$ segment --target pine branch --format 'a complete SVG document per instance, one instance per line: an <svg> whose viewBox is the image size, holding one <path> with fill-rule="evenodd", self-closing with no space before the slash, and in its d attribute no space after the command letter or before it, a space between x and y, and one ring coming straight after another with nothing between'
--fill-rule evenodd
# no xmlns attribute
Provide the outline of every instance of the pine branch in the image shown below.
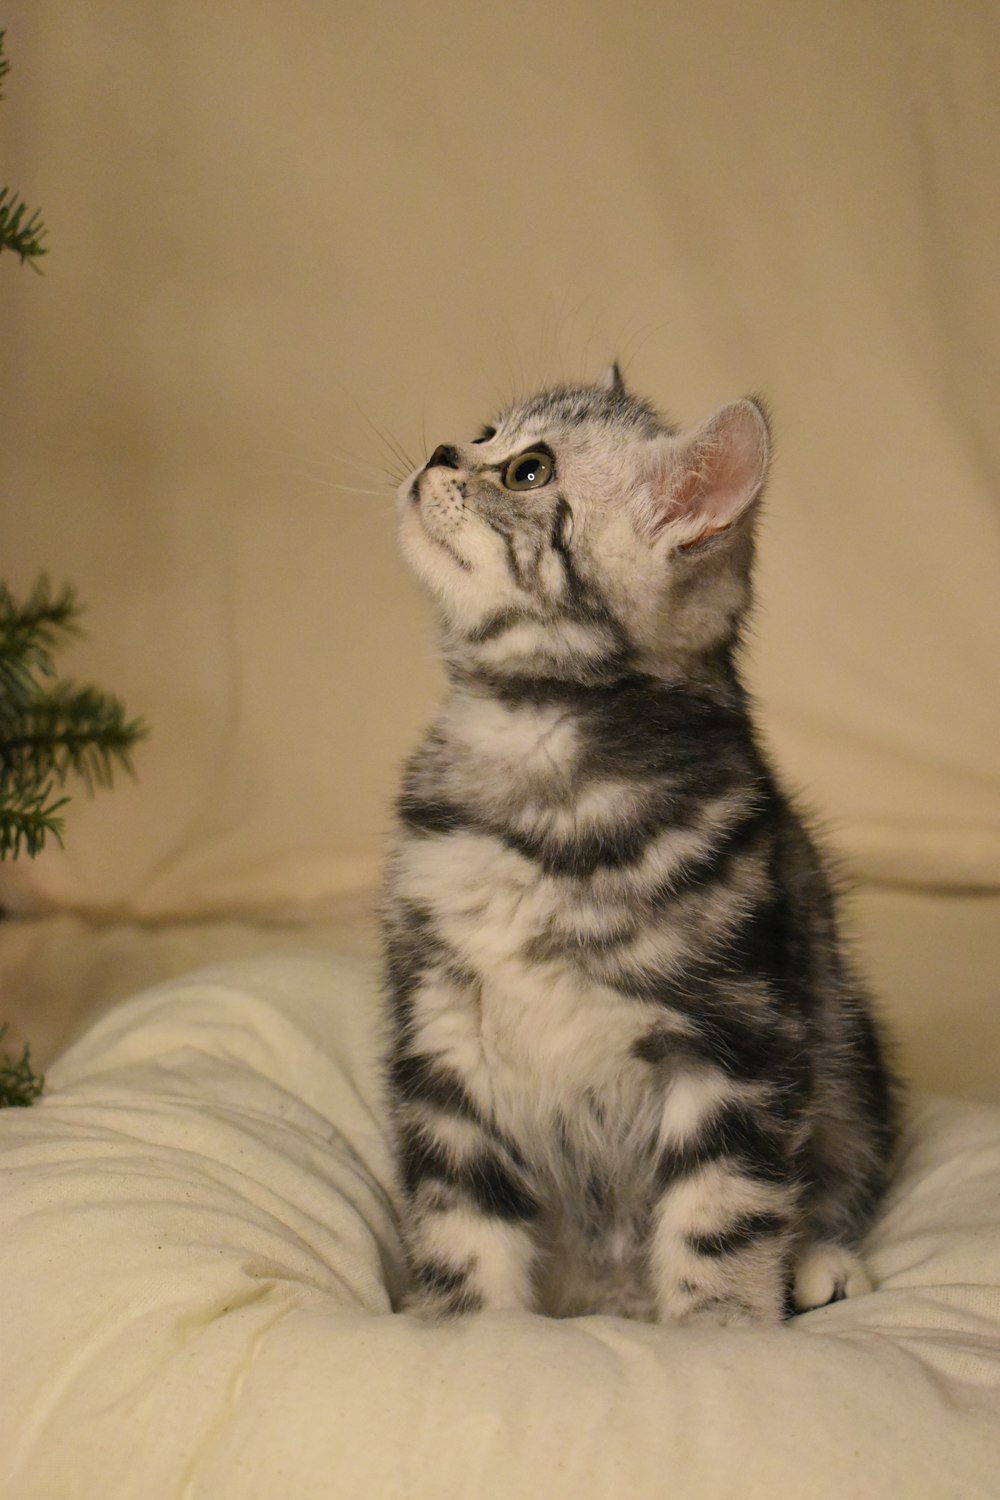
<svg viewBox="0 0 1000 1500"><path fill-rule="evenodd" d="M21 605L14 600L5 585L0 584L0 695L16 701L29 700L36 694L35 674L50 678L55 676L53 653L60 643L81 633L76 622L81 612L73 589L67 585L54 596L47 577L43 575L35 585L27 602Z"/></svg>
<svg viewBox="0 0 1000 1500"><path fill-rule="evenodd" d="M0 251L9 250L17 254L23 263L27 262L38 272L36 260L48 252L48 247L42 243L46 230L37 209L28 216L27 204L5 186L0 191Z"/></svg>
<svg viewBox="0 0 1000 1500"><path fill-rule="evenodd" d="M43 848L47 836L52 836L62 848L64 819L54 815L70 800L64 797L45 805L52 788L47 786L37 798L16 808L0 808L0 859L17 858L23 850L29 857L33 857Z"/></svg>
<svg viewBox="0 0 1000 1500"><path fill-rule="evenodd" d="M8 1052L0 1053L0 1107L29 1107L41 1093L44 1086L44 1076L33 1072L30 1063L30 1047L25 1045L19 1060L14 1061ZM2 1042L8 1028L6 1022L0 1026L0 1042Z"/></svg>
<svg viewBox="0 0 1000 1500"><path fill-rule="evenodd" d="M72 774L82 779L88 791L111 786L115 766L134 774L129 751L148 731L140 719L127 720L122 703L112 695L56 679L53 652L66 637L79 633L76 622L80 612L74 591L66 586L56 594L43 576L23 606L0 584L0 859L37 854L50 834L62 843L63 819L58 816L68 799L54 795Z"/></svg>
<svg viewBox="0 0 1000 1500"><path fill-rule="evenodd" d="M72 772L83 780L89 792L112 785L112 773L115 762L134 775L129 750L146 732L141 720L126 721L124 708L119 700L92 687L77 688L72 683L60 683L11 714L0 704L0 788L6 777L16 778L27 773L38 779L53 776L61 786Z"/></svg>
<svg viewBox="0 0 1000 1500"><path fill-rule="evenodd" d="M29 214L26 203L4 186L0 191L0 252L6 249L15 252L23 263L27 262L37 273L41 270L36 261L49 251L43 243L46 231L37 209ZM3 51L6 32L0 29L0 82L9 72L11 66Z"/></svg>

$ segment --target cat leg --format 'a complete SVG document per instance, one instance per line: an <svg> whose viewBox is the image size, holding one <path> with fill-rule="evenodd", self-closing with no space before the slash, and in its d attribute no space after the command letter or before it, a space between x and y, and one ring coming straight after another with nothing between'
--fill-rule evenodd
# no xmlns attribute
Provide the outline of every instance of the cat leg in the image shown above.
<svg viewBox="0 0 1000 1500"><path fill-rule="evenodd" d="M849 1119L845 1112L838 1131L833 1129L827 1109L825 1131L816 1131L810 1139L806 1168L811 1187L802 1233L794 1256L791 1298L794 1309L801 1312L873 1290L872 1283L855 1249L863 1237L885 1182L887 1148L884 1138L866 1121Z"/></svg>
<svg viewBox="0 0 1000 1500"><path fill-rule="evenodd" d="M885 1190L898 1123L897 1088L886 1068L880 1041L861 994L846 992L846 1004L836 1020L841 1032L835 1045L828 1048L828 1070L819 1075L812 1127L800 1162L809 1187L800 1240L793 1259L791 1303L800 1312L874 1290L856 1249L863 1242Z"/></svg>
<svg viewBox="0 0 1000 1500"><path fill-rule="evenodd" d="M660 1321L707 1322L719 1324L775 1324L784 1319L795 1193L786 1183L758 1180L742 1173L734 1163L725 1159L706 1162L667 1186L655 1208L649 1258Z"/></svg>
<svg viewBox="0 0 1000 1500"><path fill-rule="evenodd" d="M487 1309L531 1309L534 1301L533 1279L537 1258L536 1230L540 1205L505 1152L483 1127L473 1120L425 1114L402 1125L402 1151L407 1199L403 1227L413 1284L404 1309L432 1319Z"/></svg>

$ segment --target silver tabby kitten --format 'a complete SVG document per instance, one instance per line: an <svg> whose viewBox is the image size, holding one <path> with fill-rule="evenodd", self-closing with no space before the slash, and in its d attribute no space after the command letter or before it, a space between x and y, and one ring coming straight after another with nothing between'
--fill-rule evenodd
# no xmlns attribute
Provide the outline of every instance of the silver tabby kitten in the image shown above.
<svg viewBox="0 0 1000 1500"><path fill-rule="evenodd" d="M559 1316L605 1311L642 1319L762 1323L868 1288L855 1248L877 1205L894 1136L893 1091L865 999L841 952L830 885L812 842L761 753L736 665L741 621L749 603L755 515L768 464L768 423L749 399L722 408L694 431L678 434L624 387L616 367L596 386L557 388L511 408L470 443L441 446L399 492L403 553L437 599L450 694L405 773L387 874L384 929L392 1030L389 1070L413 1289L407 1306L428 1316L530 1307Z"/></svg>

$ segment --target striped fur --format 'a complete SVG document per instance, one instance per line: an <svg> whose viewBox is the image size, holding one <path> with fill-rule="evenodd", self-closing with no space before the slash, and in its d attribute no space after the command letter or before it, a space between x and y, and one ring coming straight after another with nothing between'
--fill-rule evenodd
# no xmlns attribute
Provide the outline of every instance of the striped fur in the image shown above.
<svg viewBox="0 0 1000 1500"><path fill-rule="evenodd" d="M597 387L559 388L509 410L470 444L442 448L400 491L402 548L439 603L449 697L405 771L386 876L384 939L392 1038L388 1066L415 1310L432 1317L489 1308L534 1308L558 1315L600 1311L647 1319L767 1323L867 1285L854 1251L879 1201L894 1136L893 1092L867 1002L841 951L831 886L810 837L761 753L736 665L740 625L749 602L754 518L767 467L767 425L759 405L736 402L690 434L676 434L614 377ZM510 487L520 474L547 473L536 489Z"/></svg>

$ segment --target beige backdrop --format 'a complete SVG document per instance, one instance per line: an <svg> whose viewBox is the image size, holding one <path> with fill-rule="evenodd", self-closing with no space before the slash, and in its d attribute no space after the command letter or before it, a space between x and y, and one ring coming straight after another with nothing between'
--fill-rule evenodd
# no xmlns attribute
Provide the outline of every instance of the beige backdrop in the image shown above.
<svg viewBox="0 0 1000 1500"><path fill-rule="evenodd" d="M615 353L635 385L685 422L746 391L763 391L777 416L778 454L764 536L753 674L779 757L863 878L904 884L1000 888L1000 430L998 426L1000 10L972 0L780 0L679 3L337 4L175 0L14 0L4 8L12 70L0 114L0 176L44 209L52 247L41 278L4 256L0 268L2 418L0 576L23 591L41 569L79 586L92 639L66 655L66 668L115 690L154 726L134 784L71 808L67 850L0 871L0 898L19 907L164 917L224 912L318 912L372 878L396 766L439 691L425 608L395 555L392 514L377 467L474 428L514 391L553 377L591 376Z"/></svg>

